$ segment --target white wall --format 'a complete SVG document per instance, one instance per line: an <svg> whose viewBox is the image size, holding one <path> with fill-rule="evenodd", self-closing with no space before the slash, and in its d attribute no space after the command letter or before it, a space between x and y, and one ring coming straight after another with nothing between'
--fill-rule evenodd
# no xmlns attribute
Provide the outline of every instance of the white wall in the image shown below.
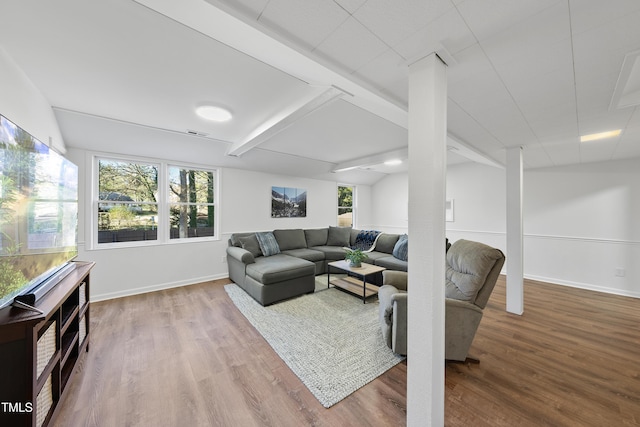
<svg viewBox="0 0 640 427"><path fill-rule="evenodd" d="M640 255L640 159L632 159L552 168L524 170L524 271L527 278L640 298L640 272L637 261ZM479 241L506 250L506 187L504 170L473 163L450 166L447 175L447 199L454 199L454 222L447 222L447 235L452 242L462 238ZM387 203L397 205L399 211L406 202L403 198L408 184L406 174L388 176L372 186L372 204L377 207L374 222L381 228L400 228L405 224L399 214L386 212L382 209Z"/></svg>
<svg viewBox="0 0 640 427"><path fill-rule="evenodd" d="M88 186L90 182L90 152L80 148L70 147L67 156L79 166L80 176L80 225L85 224L79 234L79 259L96 261L96 266L92 274L91 299L95 301L197 283L227 277L228 271L225 259L228 239L233 232L259 231L283 228L319 228L337 224L337 186L335 182L308 179L221 167L219 208L220 232L220 241L176 243L141 247L90 250L84 237L91 231L86 229ZM305 188L308 193L306 218L271 218L271 186ZM364 205L368 207L370 190L367 186L362 186L360 196ZM205 166L215 166L215 159L211 159L210 164L198 163ZM139 141L143 144L149 141Z"/></svg>
<svg viewBox="0 0 640 427"><path fill-rule="evenodd" d="M0 113L45 143L50 143L79 166L79 260L96 261L96 266L92 272L91 300L95 301L172 287L186 285L228 276L227 265L224 261L228 237L232 232L266 230L281 228L317 228L337 224L337 183L261 173L229 168L220 168L220 240L128 248L89 250L86 243L87 191L91 181L90 164L87 160L90 149L125 155L153 157L216 167L219 156L206 139L187 137L144 127L104 120L103 125L94 123L100 118L92 118L94 125L74 131L65 147L58 122L47 100L0 47ZM271 186L306 188L308 192L308 210L306 218L288 218L274 219L270 217L270 202ZM371 187L360 185L357 189L358 216L356 222L363 225L371 222Z"/></svg>
<svg viewBox="0 0 640 427"><path fill-rule="evenodd" d="M62 153L65 153L65 146L56 120L50 105L42 93L38 90L24 73L5 52L0 46L0 105L0 113L8 119L44 143Z"/></svg>

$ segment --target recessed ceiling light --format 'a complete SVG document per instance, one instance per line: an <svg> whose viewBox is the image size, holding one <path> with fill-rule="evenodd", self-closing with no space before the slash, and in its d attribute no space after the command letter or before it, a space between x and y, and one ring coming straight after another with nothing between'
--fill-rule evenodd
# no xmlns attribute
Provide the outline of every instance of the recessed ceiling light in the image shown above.
<svg viewBox="0 0 640 427"><path fill-rule="evenodd" d="M402 160L397 159L393 159L384 162L385 165L390 166L398 165L402 163Z"/></svg>
<svg viewBox="0 0 640 427"><path fill-rule="evenodd" d="M232 116L231 112L221 107L209 105L204 105L196 108L196 114L203 118L207 120L218 122L225 122L231 120Z"/></svg>
<svg viewBox="0 0 640 427"><path fill-rule="evenodd" d="M621 129L617 130L609 131L605 132L585 135L581 136L580 139L581 142L585 142L615 137L621 134Z"/></svg>

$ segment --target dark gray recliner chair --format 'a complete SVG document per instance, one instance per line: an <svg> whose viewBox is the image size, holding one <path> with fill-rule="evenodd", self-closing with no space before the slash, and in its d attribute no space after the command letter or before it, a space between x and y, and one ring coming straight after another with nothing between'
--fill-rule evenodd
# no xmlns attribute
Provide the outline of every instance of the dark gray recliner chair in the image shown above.
<svg viewBox="0 0 640 427"><path fill-rule="evenodd" d="M483 314L484 310L505 261L505 256L501 251L481 243L465 240L458 240L451 246L446 255L445 330L445 356L446 360L461 361L467 360L468 352ZM395 353L407 355L407 273L396 271L383 271L383 285L379 290L379 315L383 336L387 344Z"/></svg>

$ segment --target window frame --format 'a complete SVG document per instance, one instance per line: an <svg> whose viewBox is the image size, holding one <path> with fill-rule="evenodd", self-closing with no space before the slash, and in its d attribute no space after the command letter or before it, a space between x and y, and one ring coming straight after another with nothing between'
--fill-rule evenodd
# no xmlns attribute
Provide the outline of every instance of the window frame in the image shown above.
<svg viewBox="0 0 640 427"><path fill-rule="evenodd" d="M86 217L86 235L89 239L86 250L98 250L155 246L213 241L220 241L220 209L219 205L220 195L220 169L214 166L210 166L185 162L179 162L160 159L99 152L87 153L86 164L90 165L91 184L87 190ZM98 243L98 218L99 188L99 160L107 160L154 165L158 167L157 218L157 239L125 242L105 243ZM213 173L213 204L215 211L213 220L214 236L170 238L170 207L171 203L169 199L169 167L176 167L193 170L199 170Z"/></svg>

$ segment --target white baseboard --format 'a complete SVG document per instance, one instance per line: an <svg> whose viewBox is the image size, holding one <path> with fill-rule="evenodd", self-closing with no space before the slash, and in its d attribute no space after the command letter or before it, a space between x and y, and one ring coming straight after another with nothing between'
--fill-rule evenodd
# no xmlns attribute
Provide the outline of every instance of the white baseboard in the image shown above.
<svg viewBox="0 0 640 427"><path fill-rule="evenodd" d="M228 274L222 274L190 279L182 281L172 282L143 287L127 289L122 291L112 292L94 295L91 295L90 302L95 302L130 296L179 287L192 285L204 282L228 278Z"/></svg>
<svg viewBox="0 0 640 427"><path fill-rule="evenodd" d="M640 298L640 292L630 291L620 289L594 285L551 278L539 276L529 275L525 274L524 277L528 279L547 283L593 291L598 292L623 296L636 298Z"/></svg>

